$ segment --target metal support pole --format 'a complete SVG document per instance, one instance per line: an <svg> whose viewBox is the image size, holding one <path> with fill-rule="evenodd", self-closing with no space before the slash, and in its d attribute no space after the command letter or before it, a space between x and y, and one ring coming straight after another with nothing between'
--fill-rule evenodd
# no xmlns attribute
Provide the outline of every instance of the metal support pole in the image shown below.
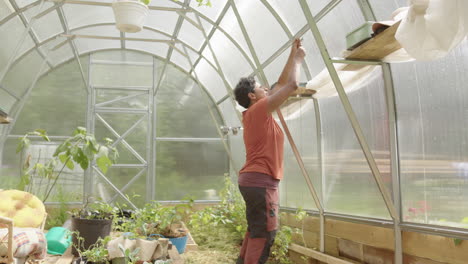
<svg viewBox="0 0 468 264"><path fill-rule="evenodd" d="M300 0L300 3L311 30L313 34L327 68L335 86L341 101L349 119L358 140L371 170L378 187L382 195L390 215L394 220L397 216L397 213L390 196L381 178L380 172L362 131L356 116L348 99L345 91L331 60L320 32L313 16L312 15L306 0Z"/></svg>
<svg viewBox="0 0 468 264"><path fill-rule="evenodd" d="M390 67L388 64L383 64L382 67L384 79L389 123L390 153L393 196L393 200L397 211L397 218L394 218L395 248L395 264L402 264L403 262L402 237L400 224L402 217L401 203L400 180L399 148L398 147L398 131L396 110L392 77Z"/></svg>
<svg viewBox="0 0 468 264"><path fill-rule="evenodd" d="M400 223L402 218L400 184L400 171L398 141L398 133L396 111L396 104L394 96L394 91L393 80L390 67L388 63L381 63L382 68L385 90L387 110L388 114L390 146L390 155L393 197L393 202L396 208L396 214L393 219L394 223L394 245L395 249L394 254L394 264L403 264L402 235ZM365 19L369 21L375 21L377 20L370 4L368 0L356 0L362 12Z"/></svg>

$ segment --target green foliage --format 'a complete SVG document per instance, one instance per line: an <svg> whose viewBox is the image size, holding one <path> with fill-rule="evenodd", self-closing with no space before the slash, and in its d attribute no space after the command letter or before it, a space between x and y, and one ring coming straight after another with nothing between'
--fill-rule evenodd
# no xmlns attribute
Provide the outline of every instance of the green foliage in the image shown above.
<svg viewBox="0 0 468 264"><path fill-rule="evenodd" d="M245 204L241 195L237 187L231 181L229 177L226 177L224 189L220 192L221 200L219 204L204 209L193 214L190 223L191 232L198 244L203 247L213 249L231 252L234 260L239 255L239 248L235 246L240 245L247 229L247 225L245 211ZM270 259L268 263L281 263L287 264L292 263L288 257L288 250L292 237L292 229L287 226L282 226L277 232L274 245L272 246Z"/></svg>
<svg viewBox="0 0 468 264"><path fill-rule="evenodd" d="M118 246L121 251L124 255L125 260L126 264L135 264L137 263L139 259L138 254L140 250L140 248L135 248L132 252L130 248L125 249L123 245L119 244Z"/></svg>
<svg viewBox="0 0 468 264"><path fill-rule="evenodd" d="M303 210L303 209L299 207L296 211L296 213L294 216L295 220L301 223L301 229L296 228L295 230L294 230L296 234L299 234L302 240L303 246L307 247L307 244L303 235L304 231L305 217L307 216L307 212Z"/></svg>
<svg viewBox="0 0 468 264"><path fill-rule="evenodd" d="M463 241L462 239L454 238L453 240L455 245L457 246L461 244Z"/></svg>
<svg viewBox="0 0 468 264"><path fill-rule="evenodd" d="M212 0L196 0L196 1L198 4L198 6L206 6L210 7L212 6L211 1Z"/></svg>
<svg viewBox="0 0 468 264"><path fill-rule="evenodd" d="M193 200L190 200L186 203L179 204L172 206L164 206L158 203L147 203L144 207L137 209L131 217L130 221L122 217L116 217L116 222L121 223L117 226L121 232L130 232L134 234L129 237L134 238L146 238L157 234L166 237L179 237L187 235L187 230L180 225L188 217L192 210Z"/></svg>
<svg viewBox="0 0 468 264"><path fill-rule="evenodd" d="M50 210L49 210L47 219L45 227L47 230L53 227L62 226L68 218L70 216L67 214L68 208L66 204L68 196L64 193L62 188L58 185L57 191L57 195L55 196L59 202L59 204L58 208L54 208Z"/></svg>
<svg viewBox="0 0 468 264"><path fill-rule="evenodd" d="M79 255L82 259L86 259L87 262L100 263L109 263L108 258L108 251L106 245L111 239L110 235L103 239L99 238L97 242L88 249L83 250L84 240L79 234L80 233L76 231L71 233L76 237L77 244L73 244L77 251Z"/></svg>
<svg viewBox="0 0 468 264"><path fill-rule="evenodd" d="M280 230L278 231L275 239L275 243L273 245L271 249L271 255L272 263L290 264L294 263L288 258L288 250L290 243L291 245L292 237L292 230L290 227L286 226L281 226Z"/></svg>
<svg viewBox="0 0 468 264"><path fill-rule="evenodd" d="M31 155L27 155L26 162L21 161L22 166L21 173L21 180L18 189L25 190L26 186L30 186L28 190L36 195L41 196L39 190L33 191L31 181L31 177L38 177L49 180L43 195L43 202L45 202L54 188L60 176L66 167L71 170L75 169L75 165L79 165L84 170L88 169L89 165L95 160L97 165L101 171L105 174L110 166L113 164L118 157L118 151L111 145L113 140L105 139L105 144L98 144L96 140L92 134L88 134L86 128L82 127L78 127L74 132L72 137L67 139L57 147L51 159L44 163L37 162L32 166L30 165ZM32 135L41 136L45 141L50 141L45 130L38 129L33 132L29 132L24 136L20 138L17 149L17 153L20 152L23 159L25 150L30 146L30 141L28 137ZM55 169L59 163L63 164L60 170ZM38 160L42 159L39 154Z"/></svg>
<svg viewBox="0 0 468 264"><path fill-rule="evenodd" d="M96 201L93 203L88 203L83 206L84 207L79 210L74 212L72 212L72 216L87 219L114 219L115 215L117 214L118 208L115 207L107 203L100 201Z"/></svg>
<svg viewBox="0 0 468 264"><path fill-rule="evenodd" d="M214 206L206 208L193 214L190 223L191 228L195 234L200 233L210 236L216 237L219 232L218 229L222 229L226 232L230 232L235 242L240 243L247 229L247 225L245 213L245 204L241 195L236 186L231 181L229 177L225 177L225 185L223 189L220 193L221 202Z"/></svg>

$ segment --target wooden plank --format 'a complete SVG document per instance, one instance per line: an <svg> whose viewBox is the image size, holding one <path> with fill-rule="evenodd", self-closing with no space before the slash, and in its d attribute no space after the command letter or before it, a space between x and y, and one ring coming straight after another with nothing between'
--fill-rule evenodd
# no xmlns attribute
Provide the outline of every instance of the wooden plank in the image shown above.
<svg viewBox="0 0 468 264"><path fill-rule="evenodd" d="M426 258L443 263L460 264L466 264L468 259L468 241L463 241L460 245L455 245L453 238L423 234L414 232L408 232L404 231L402 235L403 251L407 254L419 257Z"/></svg>
<svg viewBox="0 0 468 264"><path fill-rule="evenodd" d="M0 117L0 124L8 124L12 121L11 120L10 118L6 116L7 117L1 116Z"/></svg>
<svg viewBox="0 0 468 264"><path fill-rule="evenodd" d="M311 89L307 89L304 87L299 87L289 96L292 97L311 97L314 93L315 95L316 91Z"/></svg>
<svg viewBox="0 0 468 264"><path fill-rule="evenodd" d="M305 256L313 258L319 261L324 262L330 264L353 264L353 262L348 261L337 258L318 251L300 246L296 244L291 244L289 248L289 250L291 250L301 254Z"/></svg>
<svg viewBox="0 0 468 264"><path fill-rule="evenodd" d="M196 251L198 250L198 246L195 241L191 235L190 231L187 236L188 236L187 241L185 252L192 251Z"/></svg>
<svg viewBox="0 0 468 264"><path fill-rule="evenodd" d="M327 235L350 240L367 245L371 245L376 247L389 249L394 250L394 232L392 229L361 224L347 222L330 219L327 219L325 228Z"/></svg>
<svg viewBox="0 0 468 264"><path fill-rule="evenodd" d="M395 24L382 32L375 37L367 41L353 50L352 50L350 54L346 56L346 59L365 60L380 60L386 56L397 50L401 48L400 44L395 38L395 34L398 28L401 21L400 21Z"/></svg>

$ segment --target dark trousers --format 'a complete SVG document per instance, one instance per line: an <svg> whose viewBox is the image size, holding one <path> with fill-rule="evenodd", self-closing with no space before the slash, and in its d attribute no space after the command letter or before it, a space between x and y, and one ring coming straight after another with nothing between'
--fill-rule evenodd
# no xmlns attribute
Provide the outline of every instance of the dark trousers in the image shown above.
<svg viewBox="0 0 468 264"><path fill-rule="evenodd" d="M274 242L278 226L278 213L279 207L278 196L278 189L272 189L257 187L247 187L239 186L240 191L246 204L246 214L248 225L248 229L243 242L239 258L238 257L237 264L264 264L268 259L270 253L270 249Z"/></svg>

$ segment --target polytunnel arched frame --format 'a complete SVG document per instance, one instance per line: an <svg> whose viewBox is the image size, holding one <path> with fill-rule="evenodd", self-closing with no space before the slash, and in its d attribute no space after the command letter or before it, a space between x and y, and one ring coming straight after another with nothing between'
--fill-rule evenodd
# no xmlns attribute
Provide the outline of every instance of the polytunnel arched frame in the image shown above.
<svg viewBox="0 0 468 264"><path fill-rule="evenodd" d="M468 238L466 230L448 227L444 229L428 225L408 223L401 223L401 197L399 171L398 129L396 119L395 101L390 66L386 63L370 61L351 61L338 58L332 58L317 26L317 22L343 1L339 0L328 1L319 12L314 15L310 10L310 1L298 0L304 15L306 23L295 35L267 0L260 1L276 20L289 40L276 50L273 55L265 59L260 59L245 25L238 9L236 1L229 0L222 9L218 18L214 21L189 6L190 1L175 3L179 8L151 6L151 10L161 10L175 12L180 15L172 35L151 27L145 27L145 30L159 33L170 39L160 39L160 42L170 46L164 59L163 75L164 77L167 65L173 64L182 69L171 61L174 51L187 58L190 70L185 72L202 87L200 79L195 69L202 59L218 74L225 86L227 94L217 99L211 96L211 102L215 102L217 107L227 99L234 103L232 99L232 81L228 80L210 42L219 29L229 39L243 56L252 69L251 75L255 76L267 85L271 79L266 76L264 69L284 52L288 49L293 37L300 37L311 32L314 37L318 49L338 92L342 104L362 149L367 162L379 188L393 221L386 219L376 219L338 214L321 210L320 202L323 198L314 195L318 210L323 223L325 217L329 217L386 226L392 224L395 231L395 257L396 263L401 263L401 232L400 228L463 238ZM389 122L390 156L392 179L393 200L385 187L373 154L367 142L357 117L333 65L335 63L358 64L371 64L381 66L384 82ZM112 23L101 23L69 29L66 20L62 6L69 3L91 4L99 6L110 6L106 3L79 1L64 1L57 3L38 14L38 18L46 15L50 12L57 11L64 31L66 35L61 36L67 38L55 46L59 48L68 43L71 47L75 59L80 66L84 84L86 80L79 57L85 55L79 53L75 43L80 36L76 34L68 34L76 30L102 26L112 26ZM21 13L35 6L44 4L38 1L22 7L17 6L15 1L11 0L15 12L0 20L0 27L14 17L19 16L26 27L24 34L30 34L36 47L31 48L30 52L47 43L55 40L54 36L40 43L34 35L34 31L29 31L29 24L26 17ZM200 49L180 40L176 40L185 20L200 30L205 40ZM232 9L238 23L247 47L243 47L220 26L223 16ZM376 20L368 0L355 0L366 20ZM101 38L120 41L120 48L125 49L128 42L132 41L157 42L150 39L132 39L122 32L119 37L107 37ZM18 100L23 100L3 85L3 80L9 69L15 64L12 60L0 76L1 89ZM319 101L314 100L314 110L317 121L322 119ZM306 61L304 69L305 76L309 81L315 73L311 70ZM39 54L44 58L44 64L51 68L58 67L51 64L45 55L39 49ZM318 141L321 146L321 124L316 124ZM293 150L297 154L298 164L302 163L299 153L292 140ZM319 166L322 166L322 147L318 147ZM303 163L301 168L306 180L310 180ZM193 62L190 58L189 50L199 56ZM206 33L203 22L211 24L212 28ZM195 14L195 19L189 18L186 13L188 9ZM163 79L160 78L153 93L157 93ZM323 251L323 224L320 249ZM324 178L324 170L320 167L320 177ZM212 92L209 88L205 88L208 95ZM292 138L287 130L286 135ZM34 82L41 76L39 74ZM94 37L99 40L99 35ZM182 48L176 46L181 44ZM88 52L93 53L100 50ZM18 48L22 43L18 43Z"/></svg>

